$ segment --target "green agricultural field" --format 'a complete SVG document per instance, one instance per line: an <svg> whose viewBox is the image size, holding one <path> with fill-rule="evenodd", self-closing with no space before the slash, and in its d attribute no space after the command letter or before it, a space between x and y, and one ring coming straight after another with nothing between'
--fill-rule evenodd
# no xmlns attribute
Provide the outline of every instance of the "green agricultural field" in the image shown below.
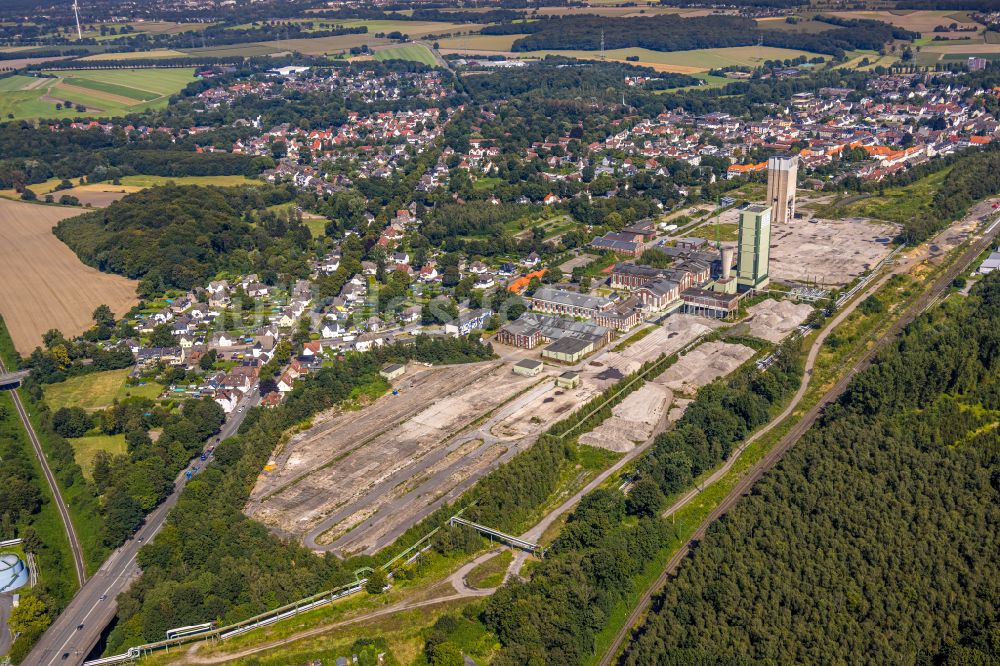
<svg viewBox="0 0 1000 666"><path fill-rule="evenodd" d="M399 32L414 37L420 37L430 34L439 34L459 32L478 31L483 25L444 22L424 21L369 20L347 20L335 22L347 28L365 26L368 30L368 35L373 36L377 33Z"/></svg>
<svg viewBox="0 0 1000 666"><path fill-rule="evenodd" d="M96 410L108 407L116 400L121 400L128 397L146 397L154 400L164 388L158 384L150 383L139 386L127 386L125 382L130 369L123 369L96 373L70 378L60 383L48 385L45 389L45 399L50 408L54 411L62 407L80 407L87 410Z"/></svg>
<svg viewBox="0 0 1000 666"><path fill-rule="evenodd" d="M410 44L405 46L381 49L375 51L375 60L394 60L392 59L414 61L433 66L437 64L433 55L428 48L420 44Z"/></svg>
<svg viewBox="0 0 1000 666"><path fill-rule="evenodd" d="M450 49L476 51L489 51L506 52L510 51L511 46L514 41L526 36L525 34L503 35L485 35L474 34L437 40L440 48L445 50Z"/></svg>
<svg viewBox="0 0 1000 666"><path fill-rule="evenodd" d="M193 69L152 68L135 70L46 70L46 78L18 76L0 80L0 116L7 120L50 117L81 116L105 117L118 116L146 109L164 107L170 95L177 93L194 79ZM86 111L80 112L75 109L76 105L86 106ZM56 109L56 103L71 107L66 109Z"/></svg>
<svg viewBox="0 0 1000 666"><path fill-rule="evenodd" d="M66 440L73 446L75 459L87 478L92 480L93 462L98 452L102 450L114 455L127 453L124 433L110 436L104 435L82 437Z"/></svg>

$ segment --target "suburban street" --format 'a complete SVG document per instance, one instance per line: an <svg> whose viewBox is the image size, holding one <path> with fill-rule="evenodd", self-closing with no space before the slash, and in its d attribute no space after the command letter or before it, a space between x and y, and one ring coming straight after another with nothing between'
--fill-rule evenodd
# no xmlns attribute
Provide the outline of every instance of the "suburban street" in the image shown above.
<svg viewBox="0 0 1000 666"><path fill-rule="evenodd" d="M147 517L145 522L135 535L108 558L100 568L80 589L70 604L57 618L30 652L24 663L39 666L54 664L81 664L98 641L103 630L112 621L117 608L116 599L140 573L136 560L138 550L160 530L169 512L176 504L187 482L185 470L177 476L173 492ZM205 444L205 448L217 438L221 441L237 432L249 409L257 405L260 397L255 389L241 401L242 410L234 410L218 434ZM186 470L199 463L196 458Z"/></svg>

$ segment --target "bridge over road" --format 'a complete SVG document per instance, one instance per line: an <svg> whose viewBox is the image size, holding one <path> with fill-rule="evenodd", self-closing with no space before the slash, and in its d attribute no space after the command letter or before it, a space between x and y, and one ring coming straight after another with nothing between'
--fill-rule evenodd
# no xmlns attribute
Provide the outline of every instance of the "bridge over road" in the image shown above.
<svg viewBox="0 0 1000 666"><path fill-rule="evenodd" d="M22 380L28 376L29 372L28 370L20 370L22 371L10 372L0 372L0 390L12 390L18 388Z"/></svg>

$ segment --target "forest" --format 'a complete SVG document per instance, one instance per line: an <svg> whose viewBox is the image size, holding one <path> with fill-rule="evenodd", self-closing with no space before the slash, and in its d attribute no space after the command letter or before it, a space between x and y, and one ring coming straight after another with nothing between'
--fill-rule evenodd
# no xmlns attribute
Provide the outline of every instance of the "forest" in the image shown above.
<svg viewBox="0 0 1000 666"><path fill-rule="evenodd" d="M105 208L61 221L53 232L85 262L101 270L140 280L139 293L144 296L161 293L169 288L189 289L204 284L225 267L246 272L257 269L271 285L279 278L278 270L306 270L301 256L312 240L308 230L299 220L284 221L263 213L265 207L292 201L295 193L291 188L265 186L232 188L167 185L131 194ZM258 220L271 222L254 226ZM280 257L287 257L287 264L280 261Z"/></svg>
<svg viewBox="0 0 1000 666"><path fill-rule="evenodd" d="M1000 520L1000 489L997 472L1000 461L1000 359L1000 273L983 278L966 298L954 296L907 327L892 347L881 351L870 368L857 375L840 399L744 500L714 525L669 583L627 652L625 664L735 663L740 658L752 663L957 664L996 664L998 649L997 599L1000 594L1000 548L996 526Z"/></svg>
<svg viewBox="0 0 1000 666"><path fill-rule="evenodd" d="M214 451L214 462L188 484L162 531L138 553L143 575L119 600L118 622L108 641L113 649L162 638L166 628L213 620L235 621L355 579L351 571L369 563L368 557L342 562L334 557L319 557L297 544L284 542L241 513L255 479L285 430L349 398L356 388L387 385L377 372L387 363L411 360L432 363L460 363L487 360L493 356L492 348L470 338L420 337L412 344L387 345L363 354L351 353L333 365L301 379L282 406L274 409L251 409L238 435L221 442Z"/></svg>
<svg viewBox="0 0 1000 666"><path fill-rule="evenodd" d="M500 73L464 77L462 81L468 92L479 102L508 100L512 97L522 95L527 99L550 99L558 97L574 97L580 95L595 96L611 100L616 98L623 78L640 76L651 77L663 82L665 86L672 88L697 85L699 80L684 74L658 72L650 68L612 62L584 62L574 59L550 55L532 67L504 71Z"/></svg>

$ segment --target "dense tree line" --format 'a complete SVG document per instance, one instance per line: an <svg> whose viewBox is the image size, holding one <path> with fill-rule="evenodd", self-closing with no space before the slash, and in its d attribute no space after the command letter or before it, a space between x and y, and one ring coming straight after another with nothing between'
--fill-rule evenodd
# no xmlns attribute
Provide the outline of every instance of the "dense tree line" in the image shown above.
<svg viewBox="0 0 1000 666"><path fill-rule="evenodd" d="M603 46L610 49L637 47L660 51L672 51L753 45L762 40L765 45L806 50L841 57L847 51L855 49L878 49L894 39L914 39L920 35L878 21L819 18L836 26L818 33L802 34L789 31L761 29L753 19L737 16L721 15L687 18L672 14L654 16L615 18L582 15L546 18L531 22L489 26L483 29L483 34L515 34L526 31L530 34L514 41L511 48L515 51L531 51L551 49L573 49L596 50Z"/></svg>
<svg viewBox="0 0 1000 666"><path fill-rule="evenodd" d="M996 333L1000 320L1000 274L984 277L967 299L953 299L910 324L892 348L880 353L873 365L855 378L838 402L827 409L820 421L753 490L751 495L717 521L665 590L624 660L629 664L716 663L731 663L740 658L756 663L961 664L996 664L997 609L1000 581L996 525L1000 519L1000 488L997 483L1000 443L996 426L1000 407L1000 357Z"/></svg>
<svg viewBox="0 0 1000 666"><path fill-rule="evenodd" d="M473 362L490 358L493 350L469 338L442 338L421 338L411 345L390 345L362 354L349 354L329 367L301 379L282 406L271 410L255 409L249 413L239 435L224 441L215 448L215 461L187 485L161 532L139 552L139 561L144 575L120 598L117 624L108 641L113 649L162 638L166 628L213 620L235 621L354 579L352 570L368 562L366 558L343 563L335 557L319 557L300 545L283 542L241 512L257 475L286 429L347 399L356 388L384 382L377 373L385 363L412 360L452 363Z"/></svg>
<svg viewBox="0 0 1000 666"><path fill-rule="evenodd" d="M266 207L294 200L294 191L288 188L260 187L227 188L172 185L168 184L129 195L104 209L61 221L53 232L85 262L101 270L140 279L140 292L144 295L159 293L169 288L189 289L204 284L224 268L260 270L272 285L287 268L279 258L287 256L290 266L303 267L302 254L312 240L307 228L298 220L283 221L272 215L257 214Z"/></svg>

